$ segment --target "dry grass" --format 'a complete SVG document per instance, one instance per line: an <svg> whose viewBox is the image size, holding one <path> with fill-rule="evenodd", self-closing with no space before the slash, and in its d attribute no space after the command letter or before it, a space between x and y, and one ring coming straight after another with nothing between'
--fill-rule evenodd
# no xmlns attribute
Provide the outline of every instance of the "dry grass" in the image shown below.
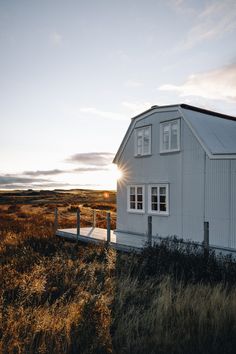
<svg viewBox="0 0 236 354"><path fill-rule="evenodd" d="M200 284L184 285L180 282L176 283L171 278L167 277L160 282L155 283L153 279L140 283L137 278L131 280L128 276L120 282L117 290L118 296L115 303L114 310L114 327L113 344L115 348L122 348L122 353L234 353L236 342L236 290L227 291L222 285L217 285L213 286Z"/></svg>
<svg viewBox="0 0 236 354"><path fill-rule="evenodd" d="M33 206L29 203L5 204L0 207L0 258L1 262L0 323L0 353L141 353L169 353L178 354L201 353L206 354L221 353L228 354L236 352L236 291L233 279L235 272L234 264L224 264L221 268L221 279L226 279L229 272L231 281L230 286L226 282L213 277L207 278L204 272L200 280L197 268L198 257L191 265L192 279L186 270L187 279L181 280L173 269L184 275L184 256L164 249L146 251L141 255L123 254L101 246L67 243L54 237L52 231L54 205L48 204ZM74 211L78 205L84 210L84 214L89 218L91 211L90 204L96 205L96 197L83 203L61 200L60 211L70 220L62 219L62 223L73 225L75 218ZM215 268L211 265L212 273Z"/></svg>

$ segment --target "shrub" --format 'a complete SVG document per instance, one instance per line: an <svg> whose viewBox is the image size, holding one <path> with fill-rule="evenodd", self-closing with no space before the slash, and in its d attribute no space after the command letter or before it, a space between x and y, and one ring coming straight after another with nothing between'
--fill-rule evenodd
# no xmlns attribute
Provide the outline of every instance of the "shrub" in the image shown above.
<svg viewBox="0 0 236 354"><path fill-rule="evenodd" d="M141 277L146 276L151 276L155 275L159 277L165 275L169 275L186 283L189 282L195 283L199 282L212 283L222 282L229 285L231 284L235 284L236 278L236 263L230 255L223 256L222 254L217 256L213 250L209 250L209 252L205 252L202 246L189 242L184 244L182 241L175 238L167 238L162 240L159 244L155 244L154 247L146 247L141 254L139 258L139 267Z"/></svg>

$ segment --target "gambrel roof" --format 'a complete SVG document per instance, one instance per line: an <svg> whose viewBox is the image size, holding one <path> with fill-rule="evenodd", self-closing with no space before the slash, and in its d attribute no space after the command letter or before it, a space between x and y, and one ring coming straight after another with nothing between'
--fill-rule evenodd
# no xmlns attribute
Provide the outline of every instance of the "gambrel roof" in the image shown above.
<svg viewBox="0 0 236 354"><path fill-rule="evenodd" d="M118 162L125 146L137 122L142 119L154 113L172 111L178 111L180 117L182 117L205 151L210 159L236 159L236 117L230 116L185 104L176 104L178 105L158 106L153 106L146 111L132 118L130 125L118 150L113 161L114 163Z"/></svg>

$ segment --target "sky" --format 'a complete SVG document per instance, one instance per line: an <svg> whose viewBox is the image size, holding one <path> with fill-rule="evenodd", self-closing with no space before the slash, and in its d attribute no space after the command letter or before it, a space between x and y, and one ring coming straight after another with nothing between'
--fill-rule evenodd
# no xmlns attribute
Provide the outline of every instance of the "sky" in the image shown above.
<svg viewBox="0 0 236 354"><path fill-rule="evenodd" d="M236 0L230 0L187 0L8 0L0 0L0 189L36 189L73 188L116 189L116 172L112 160L128 127L131 118L154 105L186 103L236 116Z"/></svg>

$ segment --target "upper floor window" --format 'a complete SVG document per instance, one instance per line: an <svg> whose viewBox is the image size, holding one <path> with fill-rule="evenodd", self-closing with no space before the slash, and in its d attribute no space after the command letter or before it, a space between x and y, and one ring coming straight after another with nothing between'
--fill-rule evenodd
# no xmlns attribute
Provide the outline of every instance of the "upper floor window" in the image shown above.
<svg viewBox="0 0 236 354"><path fill-rule="evenodd" d="M144 186L142 185L129 185L128 188L127 193L128 191L127 198L128 196L127 205L128 203L127 207L128 211L133 212L144 212Z"/></svg>
<svg viewBox="0 0 236 354"><path fill-rule="evenodd" d="M151 153L151 126L144 126L146 127L136 128L135 131L135 156L141 156L150 155Z"/></svg>
<svg viewBox="0 0 236 354"><path fill-rule="evenodd" d="M169 188L168 184L156 184L154 185L149 185L148 197L149 201L148 206L149 204L149 213L164 215L169 215Z"/></svg>
<svg viewBox="0 0 236 354"><path fill-rule="evenodd" d="M161 153L166 152L170 152L179 151L180 149L180 119L161 123L160 124L160 151Z"/></svg>

